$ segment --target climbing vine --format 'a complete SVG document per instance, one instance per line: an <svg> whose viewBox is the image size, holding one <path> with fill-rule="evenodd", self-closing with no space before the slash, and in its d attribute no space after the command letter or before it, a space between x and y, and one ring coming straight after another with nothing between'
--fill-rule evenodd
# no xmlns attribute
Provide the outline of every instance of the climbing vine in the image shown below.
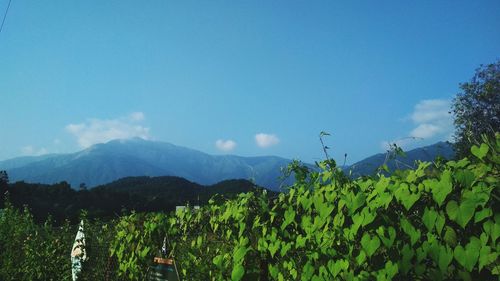
<svg viewBox="0 0 500 281"><path fill-rule="evenodd" d="M500 218L498 198L500 135L496 139L471 148L473 158L443 163L419 163L417 168L387 176L366 177L353 180L339 180L339 170L329 162L320 163L321 172L311 171L301 166L297 174L302 177L287 192L271 199L265 192L240 194L238 198L219 204L212 203L198 210L188 208L173 215L151 214L136 214L123 218L119 225L121 229L133 229L116 237L114 252L120 263L120 272L132 279L140 279L146 265L152 258L154 245L160 245L162 236L169 235L171 243L170 250L176 261L183 280L384 280L400 279L411 280L491 280L498 279L500 270L499 254Z"/></svg>
<svg viewBox="0 0 500 281"><path fill-rule="evenodd" d="M297 177L297 181L282 194L270 196L264 190L240 194L237 198L225 201L214 198L200 209L188 208L172 213L131 213L113 221L105 222L85 220L89 260L83 267L82 280L143 280L165 240L168 255L174 257L181 280L457 280L498 280L500 273L500 254L499 169L500 133L495 139L471 148L472 157L454 161L429 163L421 161L415 169L400 171L389 176L382 174L350 180L329 160L319 163L319 170L312 170L296 162L289 168ZM6 200L6 206L0 214L0 280L71 280L69 254L77 227L68 223L55 227L49 219L45 224L35 224L30 212L16 210Z"/></svg>

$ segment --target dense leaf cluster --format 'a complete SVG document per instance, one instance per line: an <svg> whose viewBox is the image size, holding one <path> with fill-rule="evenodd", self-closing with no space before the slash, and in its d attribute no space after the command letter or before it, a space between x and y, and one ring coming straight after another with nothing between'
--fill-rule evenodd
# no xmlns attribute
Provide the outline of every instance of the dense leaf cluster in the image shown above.
<svg viewBox="0 0 500 281"><path fill-rule="evenodd" d="M455 131L455 149L459 157L463 157L471 155L469 149L472 144L480 144L482 134L494 139L495 132L500 131L500 60L487 65L482 65L477 69L475 74L470 81L460 85L461 90L454 99L452 105L452 109L454 117Z"/></svg>
<svg viewBox="0 0 500 281"><path fill-rule="evenodd" d="M471 148L472 157L450 162L419 163L418 168L399 172L389 176L382 174L350 180L330 160L320 163L320 171L312 171L296 163L291 169L297 177L296 183L285 193L270 195L265 191L243 193L231 200L211 199L209 204L197 210L189 208L173 213L132 213L112 222L85 221L89 261L84 265L82 280L143 280L163 243L167 241L168 254L174 257L182 280L464 280L498 280L500 273L499 255L500 251L499 168L500 134L496 134L496 139ZM8 204L0 215L0 280L68 280L70 276L69 254L77 227L68 223L55 227L50 220L43 224L36 224L31 214L26 210L22 212Z"/></svg>
<svg viewBox="0 0 500 281"><path fill-rule="evenodd" d="M248 193L221 204L211 204L199 210L186 209L171 216L160 214L135 214L123 218L118 226L116 238L112 246L112 254L119 260L121 274L133 280L144 278L147 266L161 244L162 237L167 235L181 276L185 280L441 280L496 280L500 273L499 253L500 219L498 198L500 135L495 140L470 149L475 158L443 163L420 163L417 169L405 171L388 177L362 178L352 181L339 176L338 170L328 162L323 163L321 173L301 169L297 174L302 178L286 193L281 194L276 198L270 198L265 192L260 194Z"/></svg>
<svg viewBox="0 0 500 281"><path fill-rule="evenodd" d="M36 223L31 213L26 208L22 211L15 208L7 201L5 207L0 213L0 280L10 281L27 280L50 280L59 281L72 280L70 254L77 230L77 226L65 221L61 226L55 226L50 218L43 224ZM85 225L88 255L92 257L88 262L82 275L82 280L103 280L110 270L109 255L109 245L114 236L113 223L105 223L98 221L90 222L85 219ZM120 280L118 279L106 279L110 280Z"/></svg>

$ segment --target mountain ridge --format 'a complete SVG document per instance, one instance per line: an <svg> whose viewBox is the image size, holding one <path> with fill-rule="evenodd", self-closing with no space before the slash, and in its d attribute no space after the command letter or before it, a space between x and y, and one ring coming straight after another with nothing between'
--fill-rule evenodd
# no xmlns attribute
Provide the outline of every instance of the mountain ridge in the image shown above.
<svg viewBox="0 0 500 281"><path fill-rule="evenodd" d="M280 190L281 186L292 183L292 179L281 180L282 173L281 169L286 167L292 160L274 156L264 156L246 157L234 155L212 155L196 150L165 142L151 141L138 138L123 140L115 140L105 143L97 144L77 152L65 154L52 154L40 156L21 157L0 161L0 170L7 170L11 181L23 181L35 183L53 184L66 181L75 189L82 183L91 188L118 180L122 178L147 176L151 177L168 176L175 176L204 185L210 185L224 180L237 179L252 180L256 184L275 191ZM446 142L439 142L435 144L414 149L406 152L406 157L397 156L386 164L392 172L400 164L404 167L413 166L415 160L426 161L431 161L439 155L450 160L454 156L452 145ZM373 174L377 168L386 162L387 153L379 153L366 158L349 166L343 167L344 171L354 177Z"/></svg>
<svg viewBox="0 0 500 281"><path fill-rule="evenodd" d="M78 152L65 154L24 158L17 158L0 161L0 170L7 170L11 181L24 181L50 184L65 181L75 188L84 182L88 187L95 187L124 177L137 176L176 176L205 185L214 184L223 180L234 179L252 179L257 184L273 190L279 189L281 183L279 179L282 167L286 167L291 160L275 156L244 157L233 155L212 155L199 151L165 142L157 142L135 138L126 140L115 140L102 144L97 144Z"/></svg>
<svg viewBox="0 0 500 281"><path fill-rule="evenodd" d="M397 169L407 169L414 166L416 161L434 161L437 156L451 160L455 155L452 144L448 142L441 142L434 143L434 144L416 148L411 150L405 151L403 155L394 155L393 159L387 159L388 155L387 152L375 154L342 169L347 173L350 174L354 177L374 174L379 167L386 163L389 171L393 171Z"/></svg>

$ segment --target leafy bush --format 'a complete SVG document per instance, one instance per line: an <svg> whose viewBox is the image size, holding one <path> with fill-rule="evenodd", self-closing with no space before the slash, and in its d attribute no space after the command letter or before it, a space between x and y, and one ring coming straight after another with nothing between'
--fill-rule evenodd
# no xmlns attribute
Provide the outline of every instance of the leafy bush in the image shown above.
<svg viewBox="0 0 500 281"><path fill-rule="evenodd" d="M500 134L496 134L496 139L471 148L474 158L448 162L420 163L417 169L397 172L390 176L381 175L350 180L330 160L320 163L320 171L312 171L296 163L291 168L298 179L288 192L270 197L264 190L241 194L234 200L222 201L215 198L206 206L198 210L188 208L174 214L154 213L133 213L111 222L85 221L88 259L83 268L81 280L143 280L166 237L169 252L175 259L178 270L183 280L470 280L498 280L500 275L499 246L500 228L499 193ZM0 215L0 280L69 280L71 275L69 253L78 226L67 223L55 228L49 219L45 224L35 224L30 212L16 210L8 202Z"/></svg>
<svg viewBox="0 0 500 281"><path fill-rule="evenodd" d="M49 218L44 224L36 224L26 207L23 211L15 210L7 200L5 207L0 215L0 280L71 280L71 270L70 253L77 229L77 225L70 225L68 220L61 226L54 226ZM107 266L109 255L109 242L113 239L114 233L107 224L96 221L91 223L87 221L85 227L87 251L90 257L88 261L84 266L84 271L81 276L81 280L103 280Z"/></svg>
<svg viewBox="0 0 500 281"><path fill-rule="evenodd" d="M67 224L61 227L53 228L49 220L44 225L36 225L33 221L33 217L26 209L22 212L15 209L7 202L5 208L0 216L0 280L71 280L71 265L68 261L70 251L74 237L73 228Z"/></svg>
<svg viewBox="0 0 500 281"><path fill-rule="evenodd" d="M135 280L141 278L161 241L163 235L168 235L180 273L184 280L331 280L390 280L394 279L413 280L496 280L500 272L499 253L500 219L498 197L500 134L495 140L470 149L475 158L443 163L419 163L418 169L397 173L389 177L381 175L375 178L362 178L347 182L344 177L339 178L339 171L329 161L321 163L322 172L299 170L302 177L287 193L280 194L277 198L270 198L264 193L247 193L222 204L211 204L199 210L185 209L174 216L134 214L121 220L112 252L118 259L121 273Z"/></svg>

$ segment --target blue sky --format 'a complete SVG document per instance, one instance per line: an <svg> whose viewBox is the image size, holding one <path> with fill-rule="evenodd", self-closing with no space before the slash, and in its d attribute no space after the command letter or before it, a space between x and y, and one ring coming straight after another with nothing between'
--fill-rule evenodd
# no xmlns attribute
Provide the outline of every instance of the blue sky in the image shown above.
<svg viewBox="0 0 500 281"><path fill-rule="evenodd" d="M182 145L213 154L274 155L311 162L323 158L318 136L321 130L333 134L326 141L334 158L341 162L347 152L349 164L372 154L384 151L384 143L397 141L407 149L449 139L453 131L452 120L448 113L450 101L459 90L458 84L470 79L479 65L493 62L500 57L500 1L89 1L19 1L13 0L0 39L0 160L22 155L73 152L98 142L135 136ZM4 12L9 0L0 0L0 13ZM403 139L410 136L424 138L416 140Z"/></svg>

